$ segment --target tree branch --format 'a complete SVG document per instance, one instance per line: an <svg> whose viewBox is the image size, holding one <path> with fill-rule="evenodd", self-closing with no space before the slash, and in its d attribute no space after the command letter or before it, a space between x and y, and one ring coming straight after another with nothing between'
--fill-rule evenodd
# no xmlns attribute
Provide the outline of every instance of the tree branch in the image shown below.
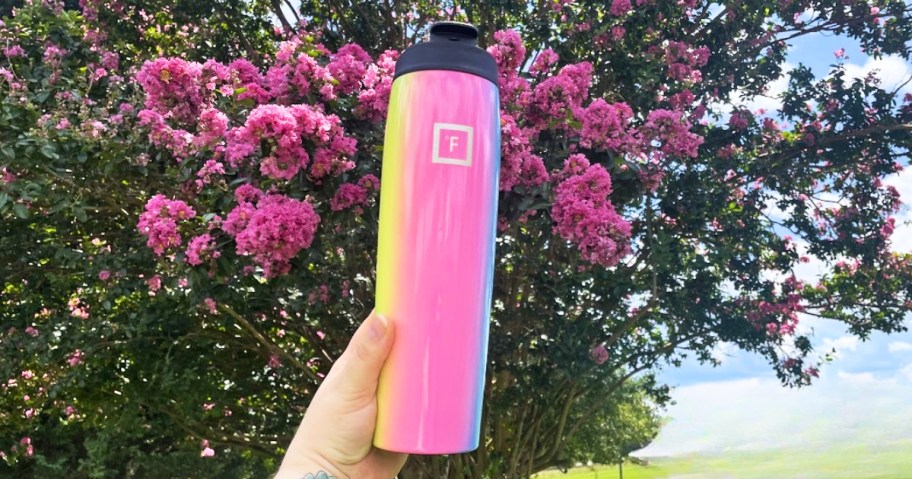
<svg viewBox="0 0 912 479"><path fill-rule="evenodd" d="M226 313L230 316L252 337L269 353L278 355L285 359L295 367L303 372L319 384L321 380L311 369L301 362L295 357L276 345L270 341L249 322L238 313L230 307L220 302L218 309Z"/></svg>

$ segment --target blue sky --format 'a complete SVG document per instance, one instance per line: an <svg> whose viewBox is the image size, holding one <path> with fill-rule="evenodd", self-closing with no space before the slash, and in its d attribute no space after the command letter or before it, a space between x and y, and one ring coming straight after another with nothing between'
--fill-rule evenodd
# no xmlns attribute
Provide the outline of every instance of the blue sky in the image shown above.
<svg viewBox="0 0 912 479"><path fill-rule="evenodd" d="M840 323L804 317L801 326L810 330L820 353L836 348L836 359L823 367L821 377L813 386L796 390L782 387L769 366L761 357L721 346L715 354L723 363L715 368L689 360L682 367L663 370L660 377L675 388L671 397L677 402L665 412L670 421L653 444L636 455L658 456L776 448L812 448L834 443L882 445L912 437L912 332L891 335L875 334L864 343L850 336ZM912 75L912 65L898 57L870 58L863 53L858 42L844 37L816 34L791 41L786 70L801 64L809 66L818 78L825 77L836 60L833 52L843 47L846 51L846 68L849 76L862 77L874 69L879 69L884 88L894 87ZM893 250L906 252L912 249L912 171L912 167L886 181L899 189L906 204L898 220L906 223L895 230ZM737 102L755 111L759 108L776 110L778 102L773 98L766 97ZM812 282L825 265L812 263L801 266L797 273L801 279ZM770 97L786 89L787 80L781 78L770 85ZM912 92L912 85L906 85L904 92Z"/></svg>

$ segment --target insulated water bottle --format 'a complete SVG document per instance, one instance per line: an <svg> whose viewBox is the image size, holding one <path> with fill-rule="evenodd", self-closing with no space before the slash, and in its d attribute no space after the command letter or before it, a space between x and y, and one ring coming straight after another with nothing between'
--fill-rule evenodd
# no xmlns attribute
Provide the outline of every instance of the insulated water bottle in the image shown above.
<svg viewBox="0 0 912 479"><path fill-rule="evenodd" d="M444 21L431 26L429 40L405 49L396 65L385 132L382 166L375 310L394 324L396 341L379 378L377 425L373 445L386 450L419 454L447 454L475 450L479 440L492 292L500 149L500 123L496 65L491 55L477 46L478 31L471 25Z"/></svg>

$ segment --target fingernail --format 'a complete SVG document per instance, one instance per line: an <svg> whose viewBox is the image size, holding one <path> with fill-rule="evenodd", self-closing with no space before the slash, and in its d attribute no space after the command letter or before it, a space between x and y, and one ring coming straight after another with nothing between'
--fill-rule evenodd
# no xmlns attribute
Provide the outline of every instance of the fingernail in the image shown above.
<svg viewBox="0 0 912 479"><path fill-rule="evenodd" d="M376 312L371 315L369 327L370 340L377 342L383 339L388 330L388 322L386 318Z"/></svg>

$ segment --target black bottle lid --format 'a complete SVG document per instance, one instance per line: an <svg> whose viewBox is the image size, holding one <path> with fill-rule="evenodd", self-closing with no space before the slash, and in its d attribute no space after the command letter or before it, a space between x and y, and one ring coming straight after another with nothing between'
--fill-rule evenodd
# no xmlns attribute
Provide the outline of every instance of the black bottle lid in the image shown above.
<svg viewBox="0 0 912 479"><path fill-rule="evenodd" d="M494 84L498 84L498 69L493 57L486 51L477 46L478 32L477 28L471 24L456 22L437 22L430 27L430 41L419 43L408 48L402 53L396 64L395 77L416 71L427 70L451 70L473 74L489 80Z"/></svg>

